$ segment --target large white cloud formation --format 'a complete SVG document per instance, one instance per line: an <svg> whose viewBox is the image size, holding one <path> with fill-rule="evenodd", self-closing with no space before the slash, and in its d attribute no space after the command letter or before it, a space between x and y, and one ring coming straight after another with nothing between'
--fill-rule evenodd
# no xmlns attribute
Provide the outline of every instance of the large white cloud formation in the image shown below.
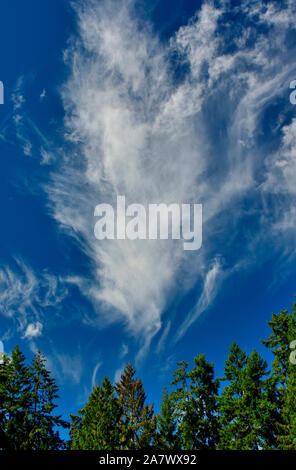
<svg viewBox="0 0 296 470"><path fill-rule="evenodd" d="M271 233L276 226L284 227L284 215L263 205L268 194L273 194L279 171L283 175L277 191L289 192L287 214L292 207L292 199L295 194L292 172L296 175L291 141L295 136L294 121L282 129L281 116L271 129L264 128L267 110L278 100L286 99L281 109L290 106L287 91L296 71L293 61L294 47L289 43L288 34L292 33L295 8L292 1L287 1L285 7L256 0L232 9L228 1L218 8L211 2L204 2L200 11L187 25L180 28L168 44L160 43L148 23L138 19L133 2L128 0L108 0L97 2L89 1L77 6L79 37L73 38L64 58L70 68L70 77L61 91L66 115L65 128L69 150L48 189L54 217L78 242L91 261L91 282L76 278L81 288L93 301L102 322L123 321L130 332L142 339L142 354L162 325L162 314L169 300L179 288L185 291L205 278L196 307L183 322L181 337L202 311L206 309L216 292L215 285L221 278L237 266L246 255L248 246L227 258L230 243L239 232L240 220L248 215L239 203L246 199L259 201L258 223L250 227L252 241L262 239L265 230L261 231L263 222L269 224ZM184 252L182 243L175 241L97 241L93 234L95 206L101 202L114 203L118 194L125 195L128 203L194 202L203 204L204 247L198 252ZM265 131L279 144L273 150L261 136Z"/></svg>

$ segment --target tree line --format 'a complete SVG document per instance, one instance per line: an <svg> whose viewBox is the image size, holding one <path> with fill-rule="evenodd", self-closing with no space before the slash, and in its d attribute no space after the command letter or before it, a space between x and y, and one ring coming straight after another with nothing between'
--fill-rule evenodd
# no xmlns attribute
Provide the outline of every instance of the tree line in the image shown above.
<svg viewBox="0 0 296 470"><path fill-rule="evenodd" d="M9 357L5 354L0 368L0 450L56 450L60 449L83 450L111 450L146 449L173 450L227 449L238 450L283 449L287 450L296 449L296 364L291 359L291 342L296 339L296 303L291 312L284 310L278 314L273 314L268 324L271 330L269 337L261 342L273 353L273 361L269 371L267 363L255 349L248 355L235 341L231 346L225 364L223 377L216 379L213 364L208 362L204 354L196 355L192 368L187 361L178 362L169 387L164 389L159 412L155 414L153 404L147 405L143 382L138 377L130 361L126 366L118 383L113 384L106 375L102 382L94 387L84 407L75 415L70 415L68 423L55 413L58 388L46 367L46 358L38 350L29 365L17 345ZM60 436L60 428L69 428L70 439L65 441Z"/></svg>

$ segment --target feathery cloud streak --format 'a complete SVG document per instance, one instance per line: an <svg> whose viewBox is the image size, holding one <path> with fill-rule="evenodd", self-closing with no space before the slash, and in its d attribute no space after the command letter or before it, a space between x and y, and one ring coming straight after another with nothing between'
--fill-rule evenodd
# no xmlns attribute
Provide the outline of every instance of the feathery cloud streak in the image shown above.
<svg viewBox="0 0 296 470"><path fill-rule="evenodd" d="M23 337L29 339L42 335L43 324L46 320L45 314L47 307L57 307L63 300L67 294L67 290L64 283L58 278L48 272L36 273L20 259L16 259L14 267L4 266L0 269L0 310L2 315L12 320L18 332L23 333Z"/></svg>
<svg viewBox="0 0 296 470"><path fill-rule="evenodd" d="M172 292L178 288L186 290L205 279L197 305L183 323L182 336L198 316L211 302L217 291L214 286L217 276L223 274L223 264L218 266L215 260L221 255L229 271L246 256L250 245L240 246L240 222L250 217L242 208L244 203L252 204L259 223L250 223L251 238L264 243L267 223L271 228L285 227L277 199L273 197L272 206L267 208L265 202L267 195L274 195L273 179L288 166L293 167L290 144L294 123L268 122L268 112L277 100L287 100L286 108L290 106L287 92L290 81L296 73L293 57L295 49L287 39L293 32L294 4L287 0L285 8L273 3L266 4L258 0L234 8L226 1L219 9L211 2L204 2L200 11L187 25L180 28L168 44L161 43L148 24L137 18L133 2L111 0L99 2L85 2L76 8L79 28L79 37L73 39L64 57L70 69L70 77L61 91L66 115L65 125L69 151L47 190L55 219L75 238L89 258L93 281L86 284L83 278L77 281L83 292L91 298L103 323L123 321L128 331L143 340L141 354L145 353L152 339L161 329L161 315ZM174 241L132 241L128 240L98 241L93 237L94 207L101 202L114 203L118 194L125 195L128 203L191 202L202 203L204 210L204 227L203 248L197 253L187 253ZM295 190L288 185L291 173L287 172L284 190L287 194L286 213L292 210ZM286 165L276 164L279 154L284 154ZM187 281L180 282L180 271ZM275 143L270 151L269 140Z"/></svg>

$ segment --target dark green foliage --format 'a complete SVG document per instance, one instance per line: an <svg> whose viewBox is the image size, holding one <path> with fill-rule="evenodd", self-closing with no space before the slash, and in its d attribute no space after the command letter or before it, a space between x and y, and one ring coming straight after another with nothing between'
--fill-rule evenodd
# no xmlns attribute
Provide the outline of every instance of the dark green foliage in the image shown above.
<svg viewBox="0 0 296 470"><path fill-rule="evenodd" d="M101 384L94 388L85 406L75 415L71 415L70 442L66 444L60 439L58 427L67 427L67 423L54 413L58 389L45 366L45 359L38 350L29 366L18 346L13 350L10 358L4 354L4 360L0 367L0 450L52 450L65 448L95 450L121 450L136 449L183 450L222 449L243 450L276 449L296 450L296 364L290 360L292 342L296 341L296 303L290 313L286 310L274 315L268 323L272 333L263 343L274 356L271 372L267 370L267 363L256 350L248 355L234 342L231 347L224 369L224 377L219 380L214 377L214 366L201 354L195 358L193 368L189 370L189 363L185 361L177 362L178 368L174 373L170 391L164 389L160 410L156 417L152 405L148 407L142 381L135 377L135 370L130 362L126 366L119 382L113 386L106 376ZM220 380L225 385L219 393Z"/></svg>
<svg viewBox="0 0 296 470"><path fill-rule="evenodd" d="M183 449L213 449L217 446L218 438L219 424L217 414L217 397L219 385L218 380L214 378L214 369L213 365L207 362L204 355L199 355L194 360L194 366L192 370L188 372L188 363L184 361L177 363L179 367L174 374L174 379L171 384L176 388L170 393L170 401L177 430L174 438L179 447Z"/></svg>
<svg viewBox="0 0 296 470"><path fill-rule="evenodd" d="M149 407L145 404L146 396L144 390L142 380L134 378L135 370L129 361L125 368L119 383L115 384L116 393L120 404L122 408L121 427L121 444L123 449L142 449L150 447L156 435L156 418L154 415L153 404Z"/></svg>
<svg viewBox="0 0 296 470"><path fill-rule="evenodd" d="M267 340L261 342L270 349L274 356L274 362L272 363L273 373L273 384L274 392L277 396L278 406L279 412L277 417L276 426L277 436L279 443L278 448L288 450L296 450L296 365L289 360L291 352L290 347L291 342L296 339L296 305L294 301L292 312L285 310L278 314L273 314L271 319L268 323L272 331L272 333Z"/></svg>
<svg viewBox="0 0 296 470"><path fill-rule="evenodd" d="M0 425L1 429L0 440L0 448L7 450L55 450L63 447L63 443L56 428L60 426L67 427L67 423L58 416L54 416L52 412L56 406L53 401L58 397L57 393L58 389L45 366L45 359L38 350L30 366L26 366L24 357L17 345L9 358L5 355L4 362L0 366Z"/></svg>
<svg viewBox="0 0 296 470"><path fill-rule="evenodd" d="M166 450L171 449L180 449L181 444L176 432L177 430L177 421L175 417L175 401L171 394L170 395L165 387L163 394L160 408L160 412L157 416L158 430L155 445L158 449Z"/></svg>
<svg viewBox="0 0 296 470"><path fill-rule="evenodd" d="M88 401L82 410L79 411L79 416L71 416L72 420L70 433L72 441L71 448L74 450L80 449L95 450L105 450L120 449L121 430L119 425L122 414L122 410L118 401L115 396L113 387L108 377L105 377L101 385L94 387Z"/></svg>
<svg viewBox="0 0 296 470"><path fill-rule="evenodd" d="M230 353L225 363L224 378L228 383L224 388L219 399L219 412L221 425L219 448L223 449L246 450L257 450L261 448L273 448L277 443L274 430L272 426L274 422L277 411L276 397L272 395L272 381L266 378L268 374L266 361L262 359L258 352L253 351L248 358L235 342L230 349Z"/></svg>
<svg viewBox="0 0 296 470"><path fill-rule="evenodd" d="M150 447L155 437L156 431L156 418L153 411L153 404L149 407L145 403L146 397L143 386L142 381L134 377L135 370L129 362L122 373L120 382L113 387L108 377L105 377L101 385L94 388L87 403L83 409L79 411L79 416L71 415L72 420L70 433L71 437L71 448L75 450L78 449L101 450L124 449L141 449Z"/></svg>
<svg viewBox="0 0 296 470"><path fill-rule="evenodd" d="M30 405L30 395L31 391L30 382L30 373L29 369L25 364L25 359L17 345L11 355L11 360L5 354L4 361L0 366L0 423L1 433L0 448L4 450L28 449L30 426L30 420L27 411Z"/></svg>
<svg viewBox="0 0 296 470"><path fill-rule="evenodd" d="M31 401L29 411L31 423L31 428L29 436L30 441L29 448L36 450L55 450L63 447L63 441L60 439L58 431L54 429L60 426L65 428L69 425L59 416L51 414L56 407L54 400L58 398L58 388L53 378L51 378L50 373L45 366L46 360L39 350L33 358L30 369L31 397Z"/></svg>

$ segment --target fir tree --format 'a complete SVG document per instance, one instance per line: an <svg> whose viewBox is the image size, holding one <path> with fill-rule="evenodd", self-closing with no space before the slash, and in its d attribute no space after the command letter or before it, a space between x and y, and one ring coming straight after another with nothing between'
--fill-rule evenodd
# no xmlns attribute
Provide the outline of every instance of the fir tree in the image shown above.
<svg viewBox="0 0 296 470"><path fill-rule="evenodd" d="M169 394L166 388L164 390L160 407L160 412L157 416L158 431L155 445L159 449L165 450L172 449L176 449L180 448L181 443L177 435L177 423L175 417L174 399L171 394Z"/></svg>
<svg viewBox="0 0 296 470"><path fill-rule="evenodd" d="M45 360L38 351L29 367L25 363L25 358L17 345L11 354L11 358L5 357L4 361L0 366L0 419L1 435L0 447L5 450L54 450L62 447L63 443L56 428L58 426L66 427L67 423L58 416L53 416L52 412L56 405L52 402L57 398L57 387L45 367Z"/></svg>
<svg viewBox="0 0 296 470"><path fill-rule="evenodd" d="M122 408L121 429L122 436L121 439L121 445L123 449L138 449L150 447L155 437L156 431L156 418L154 415L153 404L149 407L145 404L146 396L144 390L142 381L134 377L135 371L130 362L126 366L119 382L115 384L115 388L119 402Z"/></svg>
<svg viewBox="0 0 296 470"><path fill-rule="evenodd" d="M201 354L194 359L195 365L189 374L189 378L191 381L191 394L194 398L193 403L193 408L195 420L194 425L196 429L195 438L195 447L198 449L204 449L206 448L215 449L218 442L219 430L219 423L217 413L218 404L217 399L219 384L219 380L214 378L214 368L213 364L208 362L203 354Z"/></svg>
<svg viewBox="0 0 296 470"><path fill-rule="evenodd" d="M296 305L294 301L292 312L290 314L287 308L278 314L272 314L272 319L268 323L272 331L268 339L262 342L266 347L270 349L274 356L274 362L272 363L273 373L272 375L275 386L279 411L276 426L277 435L280 449L288 449L286 450L296 449L296 403L295 399L296 393L296 366L289 360L291 352L290 345L296 338Z"/></svg>
<svg viewBox="0 0 296 470"><path fill-rule="evenodd" d="M217 396L219 384L218 380L214 378L214 370L213 365L207 362L204 355L199 355L194 360L194 366L192 370L188 372L188 363L185 361L178 362L179 367L174 374L175 379L171 382L176 388L171 395L174 402L174 413L177 423L177 436L180 440L182 449L194 450L215 448L218 440L218 436L219 424L217 414Z"/></svg>
<svg viewBox="0 0 296 470"><path fill-rule="evenodd" d="M25 450L29 448L29 440L28 438L30 419L28 411L30 404L30 376L29 369L25 364L25 358L18 346L15 346L10 358L4 354L4 360L0 367L0 419L1 435L0 448L3 450Z"/></svg>
<svg viewBox="0 0 296 470"><path fill-rule="evenodd" d="M225 377L222 379L228 381L228 385L225 386L219 399L219 413L221 426L219 448L221 449L244 450L257 450L261 448L272 448L276 443L276 439L272 430L271 425L276 408L276 403L271 401L272 395L271 383L268 377L267 364L261 357L258 352L253 351L248 358L243 350L234 342L230 349L230 353L226 362L224 371Z"/></svg>
<svg viewBox="0 0 296 470"><path fill-rule="evenodd" d="M79 411L79 416L71 415L72 420L70 434L72 440L71 447L74 450L80 449L87 450L113 450L120 449L120 422L122 410L118 401L114 393L114 389L108 377L105 377L101 385L94 387L88 401L82 410Z"/></svg>
<svg viewBox="0 0 296 470"><path fill-rule="evenodd" d="M29 448L33 450L55 450L63 448L63 442L59 435L57 428L60 426L64 428L68 428L68 424L63 420L60 415L54 415L53 412L57 406L54 402L58 397L58 388L54 379L50 376L50 372L45 367L46 360L40 351L36 351L29 370L30 374L30 404L28 409L30 418Z"/></svg>

